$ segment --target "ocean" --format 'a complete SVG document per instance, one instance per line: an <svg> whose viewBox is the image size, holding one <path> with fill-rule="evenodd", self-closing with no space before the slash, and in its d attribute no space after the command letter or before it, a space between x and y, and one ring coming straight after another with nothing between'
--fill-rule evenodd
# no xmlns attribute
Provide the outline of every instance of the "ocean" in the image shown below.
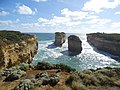
<svg viewBox="0 0 120 90"><path fill-rule="evenodd" d="M59 63L63 63L68 65L74 68L79 71L85 70L88 69L92 69L106 67L120 67L120 62L118 61L120 61L119 57L115 56L112 55L102 51L98 50L94 47L93 47L88 43L86 38L86 34L73 34L78 36L79 36L79 37L82 41L82 46L83 50L82 51L79 55L73 56L69 56L68 53L68 46L67 39L66 37L66 42L64 43L62 47L55 47L53 43L54 43L55 36L54 33L31 33L37 36L38 37L38 41L39 45L38 44L39 49L38 47L38 52L35 56L32 63L35 64L36 64L41 61L49 62L50 63L54 64ZM67 38L69 35L73 35L71 34L67 34Z"/></svg>

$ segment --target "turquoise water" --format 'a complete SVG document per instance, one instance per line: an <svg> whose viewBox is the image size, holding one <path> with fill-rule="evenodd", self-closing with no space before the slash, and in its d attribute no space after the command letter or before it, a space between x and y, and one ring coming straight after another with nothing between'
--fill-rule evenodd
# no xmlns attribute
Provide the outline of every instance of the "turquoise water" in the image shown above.
<svg viewBox="0 0 120 90"><path fill-rule="evenodd" d="M82 46L83 48L82 53L78 54L80 55L74 56L68 56L68 51L67 53L68 48L66 47L68 47L67 40L66 41L60 49L60 47L56 47L53 45L54 39L54 34L52 33L36 33L38 34L33 33L38 37L39 43L39 47L37 55L34 58L33 63L35 63L35 64L40 61L45 61L51 63L63 63L68 65L74 68L75 68L80 71L83 70L89 69L92 68L97 68L109 66L114 67L120 67L120 62L118 62L119 58L116 56L111 55L107 53L100 51L95 48L91 47L87 42L86 39L86 35L84 34L74 34L78 36L79 36L82 41ZM71 34L67 34L68 37ZM118 58L116 59L111 59L113 58Z"/></svg>

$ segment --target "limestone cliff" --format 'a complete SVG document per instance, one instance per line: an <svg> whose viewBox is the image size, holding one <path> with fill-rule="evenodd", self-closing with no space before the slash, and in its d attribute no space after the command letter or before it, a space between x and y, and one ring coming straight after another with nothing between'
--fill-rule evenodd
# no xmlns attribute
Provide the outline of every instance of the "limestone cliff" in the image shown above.
<svg viewBox="0 0 120 90"><path fill-rule="evenodd" d="M97 33L93 33L91 34L87 34L87 41L98 49L101 50L105 51L114 55L120 56L120 41L118 39L120 36L119 34L111 34Z"/></svg>
<svg viewBox="0 0 120 90"><path fill-rule="evenodd" d="M26 34L21 33L17 31L0 31L0 69L4 69L5 68L10 67L23 62L28 63L30 63L32 60L34 56L37 52L38 46L37 37L32 35Z"/></svg>

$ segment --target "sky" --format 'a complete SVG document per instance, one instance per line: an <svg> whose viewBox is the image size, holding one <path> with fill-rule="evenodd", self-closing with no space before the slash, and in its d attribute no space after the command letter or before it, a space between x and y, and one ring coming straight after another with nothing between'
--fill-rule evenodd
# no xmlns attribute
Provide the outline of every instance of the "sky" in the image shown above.
<svg viewBox="0 0 120 90"><path fill-rule="evenodd" d="M120 0L0 0L0 30L14 30L24 32L31 32L48 33L60 31L71 33L82 33L97 32L116 33L120 33Z"/></svg>

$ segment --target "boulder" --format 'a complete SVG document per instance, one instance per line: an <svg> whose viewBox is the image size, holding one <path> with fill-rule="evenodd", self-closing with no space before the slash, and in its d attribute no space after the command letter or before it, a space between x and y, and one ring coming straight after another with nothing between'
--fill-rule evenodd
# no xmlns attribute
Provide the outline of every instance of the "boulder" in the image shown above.
<svg viewBox="0 0 120 90"><path fill-rule="evenodd" d="M65 44L66 36L64 32L56 32L55 35L55 43L54 41L55 46L57 46L61 47L64 42Z"/></svg>
<svg viewBox="0 0 120 90"><path fill-rule="evenodd" d="M68 38L68 51L70 51L70 55L74 55L75 53L75 55L81 53L82 49L82 42L79 37L74 35L70 35Z"/></svg>

